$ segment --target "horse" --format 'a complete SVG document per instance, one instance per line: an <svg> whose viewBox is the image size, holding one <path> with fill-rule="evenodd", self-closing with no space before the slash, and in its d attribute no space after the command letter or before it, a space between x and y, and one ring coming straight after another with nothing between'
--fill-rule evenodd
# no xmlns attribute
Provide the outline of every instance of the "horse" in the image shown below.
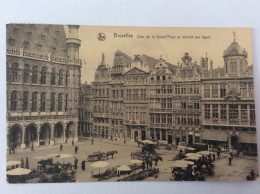
<svg viewBox="0 0 260 194"><path fill-rule="evenodd" d="M113 155L116 154L118 154L117 150L113 150L115 151L110 151L106 152L106 156L108 161L108 156L110 156L111 154L113 160Z"/></svg>
<svg viewBox="0 0 260 194"><path fill-rule="evenodd" d="M135 142L139 145L137 146L140 147L140 145L144 145L144 143L138 140Z"/></svg>
<svg viewBox="0 0 260 194"><path fill-rule="evenodd" d="M151 156L152 161L155 161L155 165L156 167L159 160L161 161L164 159L162 157L157 154Z"/></svg>

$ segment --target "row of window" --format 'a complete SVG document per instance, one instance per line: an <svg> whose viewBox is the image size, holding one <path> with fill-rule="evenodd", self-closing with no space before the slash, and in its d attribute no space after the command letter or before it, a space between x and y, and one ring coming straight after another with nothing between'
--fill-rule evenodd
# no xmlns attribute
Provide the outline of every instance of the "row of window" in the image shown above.
<svg viewBox="0 0 260 194"><path fill-rule="evenodd" d="M146 121L146 113L147 115L146 111L147 112L145 107L126 107L126 120L142 121Z"/></svg>
<svg viewBox="0 0 260 194"><path fill-rule="evenodd" d="M38 110L38 102L40 102L40 106L39 108L40 112L46 112L47 108L46 103L46 94L47 93L43 92L40 94L37 93L39 92L33 92L30 98L29 93L30 92L26 91L24 93L23 91L22 102L22 110L25 111L29 111L30 104L31 102L31 112L37 112ZM57 111L63 111L63 100L64 100L65 106L64 105L64 110L67 111L68 107L68 94L65 95L65 101L63 98L63 94L62 93L58 94L58 105L56 108L56 93L54 92L50 94L50 102L51 100L50 108L50 112L55 112L57 107ZM18 98L17 91L13 91L11 94L11 100L10 111L17 111L18 109Z"/></svg>
<svg viewBox="0 0 260 194"><path fill-rule="evenodd" d="M226 120L227 118L227 113L229 116L229 120L236 120L241 119L242 122L246 122L249 120L247 111L248 109L248 105L246 104L240 104L242 105L234 104L228 104L230 105L222 104L215 104L209 105L211 104L205 104L204 109L204 118L207 119L211 119L216 120L219 118L223 120ZM255 106L254 104L251 104L249 105L250 121L255 121ZM240 115L241 115L239 119L239 105L240 107ZM229 112L227 112L227 105L229 109ZM212 116L211 113L211 109L212 111Z"/></svg>
<svg viewBox="0 0 260 194"><path fill-rule="evenodd" d="M180 98L180 101L174 102L176 101L170 98L166 99L166 98L159 99L161 98L156 98L158 99L151 99L150 102L150 106L151 108L164 109L169 109L173 108L174 105L176 107L174 108L190 109L194 109L199 110L200 108L200 102L198 101L182 101Z"/></svg>
<svg viewBox="0 0 260 194"><path fill-rule="evenodd" d="M150 123L163 124L172 124L175 120L175 125L182 125L199 126L200 124L200 119L199 114L174 114L176 115L168 114L157 114L151 113L150 116Z"/></svg>
<svg viewBox="0 0 260 194"><path fill-rule="evenodd" d="M226 88L227 84L225 83L218 84L216 83L211 84L207 83L209 84L204 84L204 97L207 98L211 98L209 97L215 98L219 98L217 97L224 98L226 95ZM241 82L240 85L240 93L241 97L254 97L254 87L253 82L248 83L244 82ZM238 85L235 85L235 89L237 89ZM210 93L211 90L211 95ZM219 87L220 85L220 89Z"/></svg>
<svg viewBox="0 0 260 194"><path fill-rule="evenodd" d="M127 89L126 92L126 101L145 101L146 99L146 94L147 90L145 89Z"/></svg>
<svg viewBox="0 0 260 194"><path fill-rule="evenodd" d="M150 86L150 93L153 94L157 94L155 95L162 94L177 94L179 95L194 94L196 95L200 93L200 89L199 84L175 84L173 85L162 85Z"/></svg>
<svg viewBox="0 0 260 194"><path fill-rule="evenodd" d="M38 75L40 72L40 84L46 84L47 82L47 69L46 67L42 67L39 71L38 66L33 66L32 70L30 67L30 65L26 64L24 65L23 74L23 83L29 83L38 84ZM11 66L11 67L8 72L8 80L12 82L18 82L19 66L17 63L13 63ZM51 81L50 79L51 85L56 85L56 75L59 75L58 76L58 85L63 85L64 83L64 72L61 68L61 70L59 70L58 74L56 73L56 69L54 68L52 68L51 77ZM65 85L68 86L69 82L69 71L67 70L65 74ZM30 74L31 76L31 81L30 78Z"/></svg>

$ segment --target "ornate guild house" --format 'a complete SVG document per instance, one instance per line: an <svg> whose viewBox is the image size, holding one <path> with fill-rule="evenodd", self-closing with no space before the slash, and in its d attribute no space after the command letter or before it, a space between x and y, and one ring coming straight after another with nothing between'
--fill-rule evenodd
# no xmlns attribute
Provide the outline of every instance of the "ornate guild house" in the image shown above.
<svg viewBox="0 0 260 194"><path fill-rule="evenodd" d="M169 63L161 58L158 60L146 55L136 55L133 59L126 54L118 50L115 53L113 66L111 67L105 63L105 57L102 53L102 59L100 64L96 70L95 80L92 84L93 92L93 127L89 129L89 134L94 137L98 137L107 138L113 140L124 140L128 139L134 141L149 139L176 146L180 144L184 144L189 145L193 143L205 142L213 146L221 146L223 150L234 149L242 149L246 152L257 153L253 75L253 65L248 65L247 60L247 52L234 40L230 46L223 53L224 67L213 68L213 61L208 59L207 55L200 60L200 64L193 60L189 53L185 53L180 62L175 65Z"/></svg>
<svg viewBox="0 0 260 194"><path fill-rule="evenodd" d="M78 30L79 26L75 25L68 26L68 32L66 36L64 26L60 25L10 24L7 27L7 38L6 36L7 51L6 55L7 59L6 67L7 71L7 144L23 148L32 146L51 145L58 143L64 143L73 141L78 142L78 118L77 113L81 74L81 61L79 58L79 49L81 42L78 38Z"/></svg>

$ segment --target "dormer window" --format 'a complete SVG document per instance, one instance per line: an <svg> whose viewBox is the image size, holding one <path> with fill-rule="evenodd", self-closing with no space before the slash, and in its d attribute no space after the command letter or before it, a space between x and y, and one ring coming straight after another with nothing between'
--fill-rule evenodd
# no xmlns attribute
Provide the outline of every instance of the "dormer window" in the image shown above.
<svg viewBox="0 0 260 194"><path fill-rule="evenodd" d="M11 38L9 38L9 45L11 46L15 46L15 39Z"/></svg>
<svg viewBox="0 0 260 194"><path fill-rule="evenodd" d="M163 75L162 78L162 80L166 80L165 75Z"/></svg>
<svg viewBox="0 0 260 194"><path fill-rule="evenodd" d="M160 76L157 76L157 80L160 80Z"/></svg>

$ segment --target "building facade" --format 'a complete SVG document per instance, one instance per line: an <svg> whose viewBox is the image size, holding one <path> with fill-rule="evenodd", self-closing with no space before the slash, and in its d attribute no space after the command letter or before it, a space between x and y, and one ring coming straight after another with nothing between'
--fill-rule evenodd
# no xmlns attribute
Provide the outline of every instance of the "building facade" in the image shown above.
<svg viewBox="0 0 260 194"><path fill-rule="evenodd" d="M208 56L201 58L200 63L194 62L191 56L187 53L181 58L181 62L174 65L167 62L161 58L157 60L151 57L144 55L136 55L133 59L120 51L116 51L114 59L114 63L111 69L104 62L104 56L95 76L95 81L93 82L94 100L94 132L100 136L112 139L130 139L134 141L148 139L154 140L174 145L176 146L181 143L188 145L197 142L206 142L210 144L220 146L224 149L243 149L249 152L256 149L256 136L255 113L254 91L253 80L253 66L249 66L247 62L247 52L241 48L235 40L224 52L224 67L213 68L213 60L209 61Z"/></svg>
<svg viewBox="0 0 260 194"><path fill-rule="evenodd" d="M85 83L81 85L80 93L79 108L79 123L78 130L79 137L90 137L92 133L93 121L93 87L90 85L86 83Z"/></svg>
<svg viewBox="0 0 260 194"><path fill-rule="evenodd" d="M244 152L257 153L255 110L254 85L253 74L253 66L249 66L247 60L247 52L234 40L223 54L224 62L224 67L215 69L211 66L209 71L204 76L201 80L201 90L202 122L201 129L202 127L201 140L214 145L221 145L225 150L230 148L238 150L243 150Z"/></svg>
<svg viewBox="0 0 260 194"><path fill-rule="evenodd" d="M7 26L7 37L6 41L7 49L7 61L6 65L7 75L7 141L8 145L14 145L18 147L25 148L31 146L50 145L74 141L78 142L78 118L77 113L81 74L81 61L79 58L79 49L81 42L78 37L78 30L79 26L68 26L68 32L66 37L64 26L55 25L11 24Z"/></svg>

